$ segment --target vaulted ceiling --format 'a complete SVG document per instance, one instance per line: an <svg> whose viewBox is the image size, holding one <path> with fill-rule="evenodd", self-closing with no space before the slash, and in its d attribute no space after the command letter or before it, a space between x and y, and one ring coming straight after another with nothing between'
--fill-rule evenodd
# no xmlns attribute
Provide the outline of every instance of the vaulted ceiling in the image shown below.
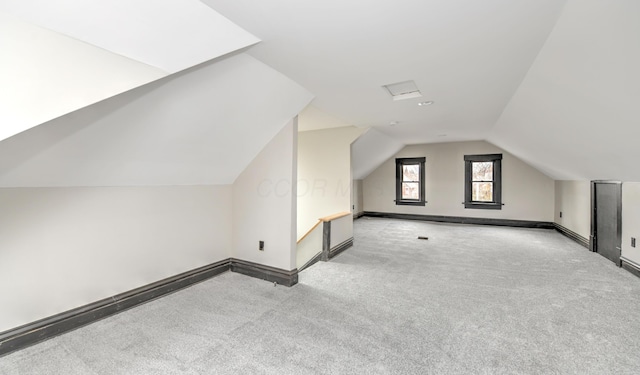
<svg viewBox="0 0 640 375"><path fill-rule="evenodd" d="M519 1L501 0L475 1L471 0L375 1L359 0L349 1L331 0L318 2L275 0L266 2L251 0L202 0L263 41L250 49L250 54L300 83L316 95L313 105L352 125L366 127L372 126L406 144L477 139L484 138L496 121L528 70L552 29L562 9L564 1L552 0ZM423 97L395 102L382 85L414 80ZM434 101L434 106L417 106L417 102ZM390 128L390 122L397 122L397 126Z"/></svg>
<svg viewBox="0 0 640 375"><path fill-rule="evenodd" d="M173 0L108 1L94 0L1 0L0 5L0 43L4 55L0 62L0 122L4 125L0 131L0 140L44 122L155 80L256 43L258 39L200 2Z"/></svg>
<svg viewBox="0 0 640 375"><path fill-rule="evenodd" d="M556 25L523 81L488 136L488 140L509 150L550 176L565 179L608 179L626 181L640 181L640 169L636 167L640 156L638 141L640 137L640 36L640 2L633 0L569 0Z"/></svg>
<svg viewBox="0 0 640 375"><path fill-rule="evenodd" d="M313 96L297 83L242 51L260 40L198 0L116 0L112 1L90 0L25 1L1 0L0 5L0 44L4 53L0 63L0 125L0 187L174 185L197 184L230 184L280 129L308 105Z"/></svg>
<svg viewBox="0 0 640 375"><path fill-rule="evenodd" d="M231 184L261 150L312 98L307 91L271 68L245 54L237 54L206 63L118 95L60 117L9 138L0 144L0 187L87 186L121 186ZM249 111L246 107L246 102L253 103Z"/></svg>
<svg viewBox="0 0 640 375"><path fill-rule="evenodd" d="M369 134L377 148L356 147L374 157L379 157L381 134L389 137L387 150L393 150L395 140L406 144L476 140L487 140L507 150L556 179L612 179L640 181L640 170L634 166L640 154L634 137L640 128L640 69L640 3L634 0L509 0L337 1L307 2L279 0L265 2L252 0L202 0L207 4L261 39L261 43L251 48L249 53L300 83L316 96L313 105L348 124L373 128L378 132ZM394 102L381 85L414 80L423 97ZM421 101L435 101L431 106L416 106ZM353 170L367 170L367 166L355 165Z"/></svg>
<svg viewBox="0 0 640 375"><path fill-rule="evenodd" d="M7 53L0 61L0 139L206 61L215 66L216 60L234 51L252 58L252 64L262 64L300 86L277 85L278 89L259 97L261 111L270 106L286 107L281 113L288 113L315 96L312 106L304 112L308 129L346 125L372 128L357 145L354 169L365 175L373 161L405 144L487 139L557 179L615 179L640 181L633 162L640 154L633 140L639 129L640 70L640 4L634 0L421 0L376 1L206 0L113 0L1 0L0 5L0 44ZM395 102L381 86L413 79L423 96ZM227 96L223 106L252 107L258 103L240 95ZM221 92L251 85L215 82ZM210 120L218 126L225 122L224 116ZM241 63L233 73L243 78ZM434 101L433 105L417 106L423 101ZM205 89L193 95L209 95Z"/></svg>

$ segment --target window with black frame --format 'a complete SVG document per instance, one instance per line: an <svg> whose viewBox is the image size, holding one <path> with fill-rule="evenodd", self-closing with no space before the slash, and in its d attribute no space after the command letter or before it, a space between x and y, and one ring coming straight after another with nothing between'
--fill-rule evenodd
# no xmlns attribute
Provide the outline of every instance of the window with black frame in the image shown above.
<svg viewBox="0 0 640 375"><path fill-rule="evenodd" d="M480 209L501 209L502 205L501 192L502 192L501 167L502 154L488 154L484 155L465 155L464 159L465 163L465 208Z"/></svg>
<svg viewBox="0 0 640 375"><path fill-rule="evenodd" d="M396 205L415 205L424 206L426 202L425 197L425 186L424 182L425 166L425 158L396 158Z"/></svg>

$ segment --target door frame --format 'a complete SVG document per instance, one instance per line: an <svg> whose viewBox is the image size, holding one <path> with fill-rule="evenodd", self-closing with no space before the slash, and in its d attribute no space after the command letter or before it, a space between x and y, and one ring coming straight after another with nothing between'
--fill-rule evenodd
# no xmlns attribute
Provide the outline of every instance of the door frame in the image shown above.
<svg viewBox="0 0 640 375"><path fill-rule="evenodd" d="M597 226L596 209L596 184L618 184L617 197L617 227L616 240L617 244L616 248L619 252L618 261L616 263L620 268L621 264L622 227L622 181L600 180L591 180L591 232L589 242L589 250L593 252L598 252L596 239L597 235L596 230Z"/></svg>

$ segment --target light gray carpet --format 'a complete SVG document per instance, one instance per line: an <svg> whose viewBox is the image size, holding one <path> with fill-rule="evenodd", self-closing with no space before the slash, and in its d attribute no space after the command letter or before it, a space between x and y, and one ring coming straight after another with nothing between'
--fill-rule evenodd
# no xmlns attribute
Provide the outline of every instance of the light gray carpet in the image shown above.
<svg viewBox="0 0 640 375"><path fill-rule="evenodd" d="M362 218L355 222L355 246L327 263L320 262L300 273L300 283L291 289L229 272L192 287L0 359L0 374L323 374L640 374L640 279L551 230L521 229ZM430 240L417 240L418 236L428 236Z"/></svg>

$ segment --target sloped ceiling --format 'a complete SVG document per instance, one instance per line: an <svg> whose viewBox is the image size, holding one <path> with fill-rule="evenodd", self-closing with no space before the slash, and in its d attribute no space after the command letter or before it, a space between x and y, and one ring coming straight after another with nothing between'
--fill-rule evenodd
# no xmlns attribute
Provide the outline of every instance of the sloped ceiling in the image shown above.
<svg viewBox="0 0 640 375"><path fill-rule="evenodd" d="M554 27L565 5L565 0L522 1L492 0L479 2L474 0L370 1L359 0L346 2L334 0L313 3L278 0L263 2L252 0L202 0L208 5L260 38L262 42L250 49L248 53L294 79L316 95L312 106L344 123L376 129L377 133L367 133L371 139L354 144L353 168L364 176L374 165L370 161L381 159L379 151L397 148L398 142L402 144L432 143L489 139L516 155L515 143L489 138L493 128L531 67ZM423 97L394 102L381 85L414 79ZM429 106L417 106L419 102L431 100L436 103ZM528 163L541 167L536 161L521 155ZM331 125L337 121L323 121Z"/></svg>
<svg viewBox="0 0 640 375"><path fill-rule="evenodd" d="M638 3L632 0L521 0L435 0L294 2L285 0L203 0L83 1L1 0L0 11L19 17L3 25L27 22L42 26L39 32L50 32L85 42L84 51L69 65L77 47L50 48L70 52L64 57L32 52L37 58L2 58L0 70L3 97L0 118L5 136L10 125L29 117L29 126L44 121L38 112L61 102L82 107L96 100L90 87L103 88L114 95L125 87L113 77L118 76L131 87L236 49L247 48L247 53L300 84L315 95L314 107L334 120L322 122L371 127L394 142L405 144L487 139L557 179L601 179L640 180L633 161L639 156L633 143L638 127L638 67L640 25ZM420 98L394 102L381 85L413 79L424 95ZM11 44L11 32L4 28L0 41L20 52L17 46L38 43L38 38L28 39L28 31L20 34L24 42ZM99 73L85 80L83 73L91 70L82 61L93 59L108 78L103 83ZM88 47L109 50L109 57L97 58L98 52ZM435 100L432 106L417 107L418 101ZM41 79L43 96L34 93ZM24 65L24 73L21 77L15 65ZM118 61L101 69L100 62ZM62 80L48 83L57 74ZM46 72L46 79L32 72Z"/></svg>
<svg viewBox="0 0 640 375"><path fill-rule="evenodd" d="M0 11L15 15L26 21L154 67L170 73L174 73L258 42L257 38L200 2L196 0L58 0L1 0Z"/></svg>
<svg viewBox="0 0 640 375"><path fill-rule="evenodd" d="M530 163L555 179L610 179L626 181L640 181L640 169L636 166L640 156L640 104L640 10L640 2L633 0L602 1L598 0L570 0L554 30L522 83L489 136L488 140Z"/></svg>
<svg viewBox="0 0 640 375"><path fill-rule="evenodd" d="M475 1L471 0L377 1L344 1L330 0L311 4L304 2L239 0L231 2L220 0L202 0L207 4L262 39L249 53L296 80L317 95L312 105L347 123L359 126L369 126L405 144L446 142L466 140L486 140L499 146L556 179L609 179L640 181L640 173L635 161L640 155L634 138L640 130L639 95L640 3L633 0L508 1L504 0ZM393 102L381 85L413 79L424 95L420 98ZM434 100L434 105L418 107L416 102Z"/></svg>
<svg viewBox="0 0 640 375"><path fill-rule="evenodd" d="M132 88L166 76L167 73L159 69L76 40L32 25L10 16L0 13L0 45L2 49L2 56L0 60L0 129L0 141L24 130Z"/></svg>
<svg viewBox="0 0 640 375"><path fill-rule="evenodd" d="M53 1L31 0L1 0L0 5L0 45L2 52L0 63L0 140L52 119L168 75L254 44L258 39L197 0L149 0L133 1L65 0Z"/></svg>
<svg viewBox="0 0 640 375"><path fill-rule="evenodd" d="M298 120L298 131L306 131L322 129L352 126L352 125L344 122L312 105L308 105L300 114Z"/></svg>
<svg viewBox="0 0 640 375"><path fill-rule="evenodd" d="M202 0L208 5L262 40L247 52L295 80L316 95L313 105L346 123L363 127L370 126L406 144L484 139L498 118L525 75L553 27L564 5L565 0L420 0L379 1L357 0L292 1L288 0L257 1L253 0ZM394 101L381 86L413 79L423 94L422 98ZM433 106L419 107L416 103L428 100L436 101ZM393 128L388 126L393 120L399 123Z"/></svg>
<svg viewBox="0 0 640 375"><path fill-rule="evenodd" d="M352 143L351 148L352 173L353 179L360 180L366 178L372 172L389 158L401 150L405 145L401 142L391 137L372 128L368 130Z"/></svg>
<svg viewBox="0 0 640 375"><path fill-rule="evenodd" d="M313 96L293 81L246 54L238 54L210 62L119 95L61 117L12 137L0 143L0 187L81 186L191 185L202 184L230 184L269 141L309 103Z"/></svg>

